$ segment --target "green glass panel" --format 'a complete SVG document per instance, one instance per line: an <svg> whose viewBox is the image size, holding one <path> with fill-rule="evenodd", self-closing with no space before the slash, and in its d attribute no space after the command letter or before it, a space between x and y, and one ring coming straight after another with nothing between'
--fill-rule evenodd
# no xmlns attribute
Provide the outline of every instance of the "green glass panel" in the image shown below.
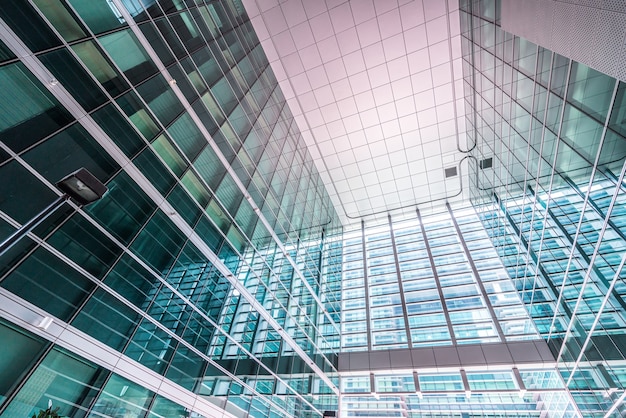
<svg viewBox="0 0 626 418"><path fill-rule="evenodd" d="M201 210L181 185L176 185L168 196L167 199L176 211L189 225L193 226L197 220L201 215Z"/></svg>
<svg viewBox="0 0 626 418"><path fill-rule="evenodd" d="M152 140L160 130L148 111L143 105L137 96L134 92L130 92L117 99L117 103L137 129L148 141Z"/></svg>
<svg viewBox="0 0 626 418"><path fill-rule="evenodd" d="M161 396L157 395L150 411L146 418L159 418L178 417L182 417L188 414L187 409Z"/></svg>
<svg viewBox="0 0 626 418"><path fill-rule="evenodd" d="M180 148L185 155L191 160L195 159L199 152L207 145L207 141L197 127L189 114L185 112L168 128L168 132L173 140Z"/></svg>
<svg viewBox="0 0 626 418"><path fill-rule="evenodd" d="M609 128L606 133L598 163L599 169L603 171L608 170L613 173L614 176L618 176L622 169L623 164L626 157L626 139Z"/></svg>
<svg viewBox="0 0 626 418"><path fill-rule="evenodd" d="M132 251L159 272L165 272L173 263L185 240L185 238L181 231L174 227L165 214L158 210L153 217L146 225L139 234L131 246Z"/></svg>
<svg viewBox="0 0 626 418"><path fill-rule="evenodd" d="M572 65L568 90L568 100L604 125L611 102L612 95L615 87L615 79L590 68L583 64L574 61Z"/></svg>
<svg viewBox="0 0 626 418"><path fill-rule="evenodd" d="M166 376L168 378L189 390L193 390L197 384L204 370L205 361L200 358L197 354L188 348L179 345L168 369Z"/></svg>
<svg viewBox="0 0 626 418"><path fill-rule="evenodd" d="M38 8L51 23L54 27L67 42L70 42L87 36L85 32L77 20L64 4L59 0L34 0L35 4Z"/></svg>
<svg viewBox="0 0 626 418"><path fill-rule="evenodd" d="M0 61L4 61L9 60L15 58L15 56L12 52L4 43L0 41Z"/></svg>
<svg viewBox="0 0 626 418"><path fill-rule="evenodd" d="M70 123L73 119L69 113L63 108L46 88L20 63L16 63L0 67L0 139L15 151L19 152L66 125Z"/></svg>
<svg viewBox="0 0 626 418"><path fill-rule="evenodd" d="M92 116L116 145L123 151L125 155L131 158L143 149L146 145L143 139L133 128L125 117L111 104L109 104L93 113Z"/></svg>
<svg viewBox="0 0 626 418"><path fill-rule="evenodd" d="M163 195L167 195L176 182L176 178L168 171L164 168L163 164L150 148L145 148L133 161L154 187Z"/></svg>
<svg viewBox="0 0 626 418"><path fill-rule="evenodd" d="M624 82L620 82L611 115L609 127L624 136L626 135L626 85Z"/></svg>
<svg viewBox="0 0 626 418"><path fill-rule="evenodd" d="M175 350L177 342L165 331L158 327L153 323L146 319L144 319L136 331L129 345L125 350L126 355L158 373L162 374Z"/></svg>
<svg viewBox="0 0 626 418"><path fill-rule="evenodd" d="M104 278L104 283L111 287L111 288L137 307L143 310L150 303L160 284L157 278L147 270L133 258L126 253L116 264L109 274Z"/></svg>
<svg viewBox="0 0 626 418"><path fill-rule="evenodd" d="M95 416L143 417L147 412L147 408L154 396L154 393L143 387L120 376L113 374L99 395L92 410Z"/></svg>
<svg viewBox="0 0 626 418"><path fill-rule="evenodd" d="M72 325L103 343L116 350L121 350L126 344L132 334L140 319L139 314L102 289L98 289L81 310L77 316L72 322Z"/></svg>
<svg viewBox="0 0 626 418"><path fill-rule="evenodd" d="M566 104L562 125L561 132L562 137L566 139L570 146L591 164L595 161L602 133L603 127L597 120L580 111L576 107Z"/></svg>
<svg viewBox="0 0 626 418"><path fill-rule="evenodd" d="M176 61L172 53L160 34L159 33L152 22L141 24L139 27L149 43L165 66L168 66Z"/></svg>
<svg viewBox="0 0 626 418"><path fill-rule="evenodd" d="M74 124L60 132L23 154L24 160L33 167L49 181L54 184L69 174L82 167L87 169L97 178L105 184L119 169L119 165L115 161L80 124ZM54 160L54 164L49 163Z"/></svg>
<svg viewBox="0 0 626 418"><path fill-rule="evenodd" d="M86 41L86 42L74 44L71 46L73 50L91 73L113 97L128 89L128 86L118 73L104 56L94 41Z"/></svg>
<svg viewBox="0 0 626 418"><path fill-rule="evenodd" d="M185 174L181 180L186 189L196 200L200 205L200 206L205 207L209 202L211 194L202 183L195 173L189 169Z"/></svg>
<svg viewBox="0 0 626 418"><path fill-rule="evenodd" d="M12 417L29 417L47 409L51 400L53 408L60 407L59 415L64 417L85 415L91 403L101 387L108 372L100 367L60 348L54 348L42 361L15 397L3 412L3 416Z"/></svg>
<svg viewBox="0 0 626 418"><path fill-rule="evenodd" d="M5 322L0 320L0 339L3 343L0 349L0 370L2 370L2 374L0 378L0 406L3 403L7 396L12 390L30 370L31 367L38 361L43 349L47 345L44 340Z"/></svg>
<svg viewBox="0 0 626 418"><path fill-rule="evenodd" d="M62 320L68 320L94 288L95 284L56 257L40 247L4 279L0 285L4 288L39 307Z"/></svg>
<svg viewBox="0 0 626 418"><path fill-rule="evenodd" d="M109 270L122 251L120 247L116 245L105 235L100 231L80 213L76 213L48 238L48 243L95 277L100 278Z"/></svg>
<svg viewBox="0 0 626 418"><path fill-rule="evenodd" d="M157 68L139 41L129 28L127 29L101 36L98 39L103 48L106 50L113 61L128 78L132 84L137 84L149 77L157 72Z"/></svg>
<svg viewBox="0 0 626 418"><path fill-rule="evenodd" d="M137 91L163 126L169 125L184 109L182 103L180 102L169 84L161 74L151 78L137 87Z"/></svg>
<svg viewBox="0 0 626 418"><path fill-rule="evenodd" d="M93 33L97 34L118 28L127 24L118 10L108 2L84 0L68 0L68 1L80 17L87 25Z"/></svg>
<svg viewBox="0 0 626 418"><path fill-rule="evenodd" d="M6 214L10 216L19 222L24 223L34 217L51 203L57 196L53 191L41 182L16 161L13 160L4 165L0 166L0 177L6 179L13 179L13 181L0 181L0 209Z"/></svg>
<svg viewBox="0 0 626 418"><path fill-rule="evenodd" d="M152 144L154 150L163 160L169 168L173 171L176 176L180 176L186 167L186 163L165 135L161 135L156 138Z"/></svg>

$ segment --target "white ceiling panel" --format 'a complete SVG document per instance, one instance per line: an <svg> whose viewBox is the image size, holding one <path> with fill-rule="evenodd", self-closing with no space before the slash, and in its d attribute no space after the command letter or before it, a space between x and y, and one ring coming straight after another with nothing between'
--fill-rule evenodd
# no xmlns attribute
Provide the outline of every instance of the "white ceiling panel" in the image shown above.
<svg viewBox="0 0 626 418"><path fill-rule="evenodd" d="M445 200L459 194L462 188L459 176L445 179L444 168L458 165L465 155L457 149L457 143L465 144L462 95L458 0L243 0L245 5L302 133L337 210L345 224L370 216L386 216L387 212Z"/></svg>

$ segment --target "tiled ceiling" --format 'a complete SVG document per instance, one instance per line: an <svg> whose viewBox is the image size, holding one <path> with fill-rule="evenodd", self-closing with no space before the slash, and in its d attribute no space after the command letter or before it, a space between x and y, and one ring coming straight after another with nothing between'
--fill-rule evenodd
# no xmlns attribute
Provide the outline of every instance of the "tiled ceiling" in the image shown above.
<svg viewBox="0 0 626 418"><path fill-rule="evenodd" d="M465 155L457 149L466 149L463 117L461 51L458 0L243 0L244 4L305 140L344 224L366 217L429 202L441 202L461 194L460 175L446 178L444 169L457 166Z"/></svg>

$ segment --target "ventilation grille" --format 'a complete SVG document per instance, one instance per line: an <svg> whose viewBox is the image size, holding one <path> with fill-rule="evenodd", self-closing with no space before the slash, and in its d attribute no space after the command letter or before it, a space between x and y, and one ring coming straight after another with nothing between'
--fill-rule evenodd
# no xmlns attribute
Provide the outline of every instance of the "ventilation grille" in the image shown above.
<svg viewBox="0 0 626 418"><path fill-rule="evenodd" d="M445 168L445 178L448 178L453 177L457 175L457 168L455 167L451 167L449 168Z"/></svg>

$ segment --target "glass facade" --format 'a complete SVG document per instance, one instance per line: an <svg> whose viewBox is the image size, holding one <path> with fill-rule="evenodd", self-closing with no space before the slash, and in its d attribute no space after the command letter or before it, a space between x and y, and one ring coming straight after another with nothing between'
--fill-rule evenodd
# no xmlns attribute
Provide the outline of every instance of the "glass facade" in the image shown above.
<svg viewBox="0 0 626 418"><path fill-rule="evenodd" d="M26 417L52 406L64 417L320 417L335 413L343 417L620 417L626 410L626 314L624 265L626 261L626 84L501 29L499 0L460 0L463 79L470 164L468 201L371 220L342 225L241 0L12 0L0 12L0 242L5 240L62 195L54 183L83 166L109 188L103 199L83 208L69 200L0 256L0 417Z"/></svg>
<svg viewBox="0 0 626 418"><path fill-rule="evenodd" d="M478 183L472 190L472 201L537 329L548 342L558 364L558 370L575 403L572 413L586 417L620 416L623 412L624 388L624 347L625 321L624 254L626 249L624 169L626 158L626 132L623 127L625 83L505 31L500 26L498 1L461 1L461 13L467 113L465 121L473 127L467 132L475 146L471 155L478 161L472 174ZM493 166L488 168L480 163L492 157Z"/></svg>
<svg viewBox="0 0 626 418"><path fill-rule="evenodd" d="M395 221L390 215L388 223L370 225L364 222L353 229L344 229L342 296L342 351L384 350L430 346L486 343L540 338L519 298L517 293L474 210L470 208L422 216L419 212Z"/></svg>
<svg viewBox="0 0 626 418"><path fill-rule="evenodd" d="M43 338L10 323L1 325L11 344L3 353L0 416L30 416L53 402L62 416L213 416L208 402L237 416L320 416L324 410L337 410L336 356L339 348L339 277L321 274L322 269L336 269L332 257L321 258L336 243L340 224L241 2L237 1L37 1L16 0L1 8L0 121L0 239L4 239L60 195L53 183L82 166L89 170L110 189L103 199L82 209L69 201L0 257L0 287L3 295L20 301L38 314L84 338L75 354L68 339ZM78 353L103 349L139 370L132 382L107 368L105 359L98 365Z"/></svg>

